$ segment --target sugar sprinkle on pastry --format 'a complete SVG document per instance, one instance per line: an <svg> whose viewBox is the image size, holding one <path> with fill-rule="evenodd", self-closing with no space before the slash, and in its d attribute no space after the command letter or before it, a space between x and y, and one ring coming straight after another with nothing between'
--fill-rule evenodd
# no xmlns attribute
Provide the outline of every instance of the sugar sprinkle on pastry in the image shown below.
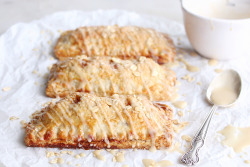
<svg viewBox="0 0 250 167"><path fill-rule="evenodd" d="M54 51L55 54L59 60L64 60L70 57L73 57L81 54L85 54L88 56L105 56L118 57L124 59L139 59L139 56L143 56L152 58L159 63L165 63L172 62L175 56L176 52L173 42L169 37L169 36L163 33L160 33L152 29L133 26L128 26L120 27L116 25L114 26L98 26L80 27L75 30L67 31L61 34L61 35L55 46Z"/></svg>
<svg viewBox="0 0 250 167"><path fill-rule="evenodd" d="M80 93L74 93L66 97L55 103L51 103L45 108L33 115L33 118L26 128L25 142L27 146L36 147L82 148L89 149L95 148L96 149L106 148L110 149L118 148L122 149L129 148L148 149L154 145L158 149L162 147L169 147L172 142L172 110L167 105L158 103L153 103L146 98L141 96L129 95L117 95L113 97L100 97L92 94Z"/></svg>
<svg viewBox="0 0 250 167"><path fill-rule="evenodd" d="M48 84L46 90L46 95L50 97L54 97L58 96L63 97L74 92L87 92L94 93L101 96L110 96L114 94L134 94L147 96L149 99L159 101L166 101L170 99L175 90L175 82L176 78L174 72L161 66L150 59L146 58L142 61L132 60L123 60L118 58L106 57L95 57L86 59L86 56L80 56L73 58L54 64L50 72Z"/></svg>

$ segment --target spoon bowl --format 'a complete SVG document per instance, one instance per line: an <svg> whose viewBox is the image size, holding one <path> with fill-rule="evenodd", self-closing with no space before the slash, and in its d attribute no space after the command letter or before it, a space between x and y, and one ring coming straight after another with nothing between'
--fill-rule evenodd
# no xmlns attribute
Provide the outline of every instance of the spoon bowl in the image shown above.
<svg viewBox="0 0 250 167"><path fill-rule="evenodd" d="M242 86L242 83L240 75L234 70L230 69L231 70L226 70L224 71L219 75L213 79L208 88L206 94L207 100L212 104L214 104L220 107L229 107L233 105L238 99L239 98Z"/></svg>

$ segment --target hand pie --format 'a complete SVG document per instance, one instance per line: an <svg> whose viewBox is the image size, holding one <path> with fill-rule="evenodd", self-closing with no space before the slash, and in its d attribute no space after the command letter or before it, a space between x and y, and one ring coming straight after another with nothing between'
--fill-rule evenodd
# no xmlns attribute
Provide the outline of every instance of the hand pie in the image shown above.
<svg viewBox="0 0 250 167"><path fill-rule="evenodd" d="M33 118L26 128L25 143L27 146L36 147L48 147L71 148L97 149L106 148L126 149L129 148L148 149L152 146L154 146L158 149L171 146L172 140L172 135L173 131L172 126L172 109L166 105L154 104L145 97L132 95L115 95L111 97L99 97L93 94L81 93L74 93L62 99L54 104L52 103L47 107L38 112L33 114Z"/></svg>
<svg viewBox="0 0 250 167"><path fill-rule="evenodd" d="M147 96L150 100L163 101L169 100L175 89L174 87L176 78L174 72L161 66L152 60L141 56L139 61L135 60L124 60L112 57L93 57L79 56L74 58L73 58L54 64L50 72L48 84L46 90L46 95L50 97L54 97L58 96L63 97L74 92L81 92L94 93L100 96L110 96L114 94L126 94L124 95L132 94L143 95Z"/></svg>
<svg viewBox="0 0 250 167"><path fill-rule="evenodd" d="M138 55L152 58L159 63L163 63L172 62L175 56L176 52L173 42L166 34L157 32L155 30L151 29L133 26L126 26L122 27L116 26L92 26L88 27L81 27L75 30L69 31L64 32L60 37L54 49L55 54L59 60L64 60L71 57L84 54L88 56L106 56L117 57L123 59L133 59L138 58Z"/></svg>

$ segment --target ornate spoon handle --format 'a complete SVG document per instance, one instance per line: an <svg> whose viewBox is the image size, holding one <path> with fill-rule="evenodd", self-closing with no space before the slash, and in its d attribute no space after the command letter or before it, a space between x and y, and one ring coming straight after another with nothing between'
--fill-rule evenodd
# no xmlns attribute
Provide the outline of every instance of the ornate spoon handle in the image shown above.
<svg viewBox="0 0 250 167"><path fill-rule="evenodd" d="M198 152L200 148L204 145L205 138L208 130L209 124L210 126L211 119L214 113L218 107L215 105L214 104L210 112L202 126L193 139L191 143L191 147L189 151L185 153L181 159L181 163L182 162L188 165L193 165L199 162L199 157Z"/></svg>

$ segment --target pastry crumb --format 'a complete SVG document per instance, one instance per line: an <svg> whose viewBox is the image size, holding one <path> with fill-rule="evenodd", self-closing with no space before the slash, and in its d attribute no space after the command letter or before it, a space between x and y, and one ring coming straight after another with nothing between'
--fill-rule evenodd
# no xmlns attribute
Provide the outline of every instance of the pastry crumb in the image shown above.
<svg viewBox="0 0 250 167"><path fill-rule="evenodd" d="M250 164L250 160L244 160L244 163L249 164Z"/></svg>
<svg viewBox="0 0 250 167"><path fill-rule="evenodd" d="M60 30L56 30L60 33L63 33L65 31L58 29Z"/></svg>
<svg viewBox="0 0 250 167"><path fill-rule="evenodd" d="M194 78L187 74L185 76L181 77L181 79L186 80L189 82L191 82L195 79Z"/></svg>
<svg viewBox="0 0 250 167"><path fill-rule="evenodd" d="M79 159L80 158L80 154L79 156L78 154L74 156L74 158Z"/></svg>
<svg viewBox="0 0 250 167"><path fill-rule="evenodd" d="M51 70L52 66L53 65L50 65L47 67L49 71Z"/></svg>
<svg viewBox="0 0 250 167"><path fill-rule="evenodd" d="M189 125L189 122L177 122L179 123L174 125L176 126L173 126L173 129L175 133L178 133L188 125Z"/></svg>
<svg viewBox="0 0 250 167"><path fill-rule="evenodd" d="M33 74L37 74L39 72L37 70L33 70L32 72Z"/></svg>
<svg viewBox="0 0 250 167"><path fill-rule="evenodd" d="M177 57L179 58L183 58L184 57L183 54L178 54Z"/></svg>
<svg viewBox="0 0 250 167"><path fill-rule="evenodd" d="M44 107L48 106L48 105L52 102L47 102L41 105Z"/></svg>
<svg viewBox="0 0 250 167"><path fill-rule="evenodd" d="M233 157L233 155L232 154L228 154L228 157L232 159Z"/></svg>
<svg viewBox="0 0 250 167"><path fill-rule="evenodd" d="M54 152L55 156L60 156L62 155L56 152Z"/></svg>
<svg viewBox="0 0 250 167"><path fill-rule="evenodd" d="M197 85L202 85L202 83L201 82L197 82Z"/></svg>
<svg viewBox="0 0 250 167"><path fill-rule="evenodd" d="M173 124L178 125L179 123L179 121L177 120L173 120Z"/></svg>
<svg viewBox="0 0 250 167"><path fill-rule="evenodd" d="M179 66L180 65L178 61L176 61L172 62L164 65L169 68L174 68Z"/></svg>
<svg viewBox="0 0 250 167"><path fill-rule="evenodd" d="M55 60L55 58L54 57L50 57L50 60Z"/></svg>
<svg viewBox="0 0 250 167"><path fill-rule="evenodd" d="M58 158L57 161L58 164L63 164L64 163L64 159L60 158Z"/></svg>
<svg viewBox="0 0 250 167"><path fill-rule="evenodd" d="M54 152L50 151L46 151L46 157L48 158L54 156L55 156Z"/></svg>
<svg viewBox="0 0 250 167"><path fill-rule="evenodd" d="M181 82L177 80L176 82L176 86L180 86L181 84Z"/></svg>
<svg viewBox="0 0 250 167"><path fill-rule="evenodd" d="M66 151L61 151L60 153L62 154L66 154L68 152Z"/></svg>
<svg viewBox="0 0 250 167"><path fill-rule="evenodd" d="M208 59L208 64L211 66L216 66L218 63L218 61L214 59L210 59L209 61Z"/></svg>
<svg viewBox="0 0 250 167"><path fill-rule="evenodd" d="M130 166L126 164L121 167L128 167Z"/></svg>
<svg viewBox="0 0 250 167"><path fill-rule="evenodd" d="M81 157L85 157L87 155L84 153L80 153L79 156Z"/></svg>
<svg viewBox="0 0 250 167"><path fill-rule="evenodd" d="M106 161L106 159L103 155L99 154L104 150L97 150L93 151L93 156L97 158L99 160Z"/></svg>
<svg viewBox="0 0 250 167"><path fill-rule="evenodd" d="M179 111L177 112L178 116L182 117L184 115L182 111Z"/></svg>
<svg viewBox="0 0 250 167"><path fill-rule="evenodd" d="M25 128L27 126L27 122L25 120L21 120L20 122L22 126L22 128Z"/></svg>
<svg viewBox="0 0 250 167"><path fill-rule="evenodd" d="M57 158L54 159L48 162L51 164L56 164L57 162Z"/></svg>
<svg viewBox="0 0 250 167"><path fill-rule="evenodd" d="M113 161L114 162L124 162L125 161L124 152L122 151L120 152L116 152L118 153L114 156ZM154 148L155 148L155 147L154 146Z"/></svg>
<svg viewBox="0 0 250 167"><path fill-rule="evenodd" d="M222 69L215 69L214 71L217 73L220 73L224 70Z"/></svg>
<svg viewBox="0 0 250 167"><path fill-rule="evenodd" d="M174 101L176 102L172 102L172 103L176 108L183 109L187 106L187 102L183 101Z"/></svg>
<svg viewBox="0 0 250 167"><path fill-rule="evenodd" d="M171 152L175 152L176 151L182 154L185 152L181 149L181 143L177 142L171 146L168 151Z"/></svg>
<svg viewBox="0 0 250 167"><path fill-rule="evenodd" d="M15 116L12 116L8 119L13 120L18 120L19 118Z"/></svg>
<svg viewBox="0 0 250 167"><path fill-rule="evenodd" d="M71 155L75 154L71 151L67 151L67 154Z"/></svg>
<svg viewBox="0 0 250 167"><path fill-rule="evenodd" d="M10 88L12 87L5 87L1 89L3 90L2 91L6 92L12 89Z"/></svg>
<svg viewBox="0 0 250 167"><path fill-rule="evenodd" d="M43 77L45 79L47 79L49 75L48 73L45 73Z"/></svg>
<svg viewBox="0 0 250 167"><path fill-rule="evenodd" d="M190 55L193 56L197 56L199 55L195 52L191 52Z"/></svg>
<svg viewBox="0 0 250 167"><path fill-rule="evenodd" d="M187 142L189 142L193 139L189 136L187 135L182 135L182 137L181 138Z"/></svg>

